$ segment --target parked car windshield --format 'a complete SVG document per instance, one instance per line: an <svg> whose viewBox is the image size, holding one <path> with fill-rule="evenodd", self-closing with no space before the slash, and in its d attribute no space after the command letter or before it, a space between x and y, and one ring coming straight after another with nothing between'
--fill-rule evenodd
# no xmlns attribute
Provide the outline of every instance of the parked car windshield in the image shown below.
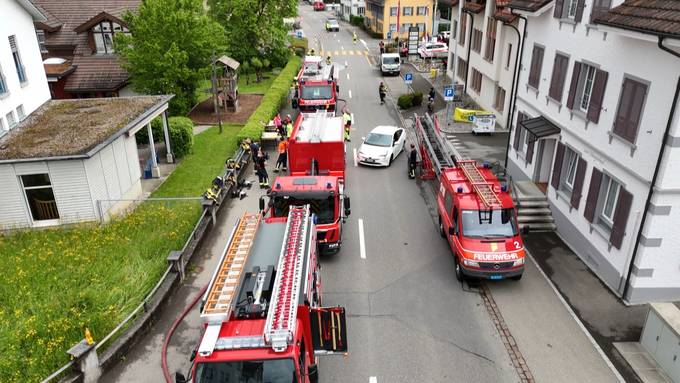
<svg viewBox="0 0 680 383"><path fill-rule="evenodd" d="M375 133L369 133L366 137L364 143L368 145L378 146L383 147L392 147L392 136L383 134Z"/></svg>
<svg viewBox="0 0 680 383"><path fill-rule="evenodd" d="M288 215L290 206L300 206L309 204L312 212L317 216L317 224L328 224L334 222L335 214L335 206L334 199L331 195L326 198L302 198L299 195L295 197L289 196L278 196L273 199L272 213L274 217L284 217Z"/></svg>
<svg viewBox="0 0 680 383"><path fill-rule="evenodd" d="M296 383L297 379L295 373L294 363L292 359L272 359L274 360L253 361L216 362L212 363L199 363L196 368L195 383L201 383L243 382L254 383Z"/></svg>
<svg viewBox="0 0 680 383"><path fill-rule="evenodd" d="M462 232L464 237L487 238L503 238L516 236L518 232L516 222L514 218L514 209L510 208L506 209L486 210L462 210Z"/></svg>
<svg viewBox="0 0 680 383"><path fill-rule="evenodd" d="M386 65L393 64L399 64L400 62L400 58L398 57L383 57L382 60L383 64L388 64Z"/></svg>
<svg viewBox="0 0 680 383"><path fill-rule="evenodd" d="M320 86L302 86L301 91L301 95L302 99L309 100L323 100L332 98L332 89L330 85L324 85Z"/></svg>

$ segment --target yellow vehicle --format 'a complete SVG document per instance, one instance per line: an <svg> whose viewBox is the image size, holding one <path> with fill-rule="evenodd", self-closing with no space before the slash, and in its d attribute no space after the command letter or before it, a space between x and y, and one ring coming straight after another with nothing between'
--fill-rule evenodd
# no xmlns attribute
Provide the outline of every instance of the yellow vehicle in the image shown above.
<svg viewBox="0 0 680 383"><path fill-rule="evenodd" d="M339 24L337 20L335 19L327 19L326 21L325 28L327 32L331 32L333 31L338 32L339 30Z"/></svg>

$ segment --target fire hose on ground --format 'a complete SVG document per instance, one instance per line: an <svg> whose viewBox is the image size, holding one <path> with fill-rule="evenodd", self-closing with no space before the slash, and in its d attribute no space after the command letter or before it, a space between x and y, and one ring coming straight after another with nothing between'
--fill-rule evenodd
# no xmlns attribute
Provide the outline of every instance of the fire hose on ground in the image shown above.
<svg viewBox="0 0 680 383"><path fill-rule="evenodd" d="M208 287L207 283L184 309L180 314L175 320L165 336L165 339L162 347L161 360L163 372L166 383L173 383L172 377L168 369L167 360L167 349L172 336L178 326L189 312L198 302L205 293Z"/></svg>

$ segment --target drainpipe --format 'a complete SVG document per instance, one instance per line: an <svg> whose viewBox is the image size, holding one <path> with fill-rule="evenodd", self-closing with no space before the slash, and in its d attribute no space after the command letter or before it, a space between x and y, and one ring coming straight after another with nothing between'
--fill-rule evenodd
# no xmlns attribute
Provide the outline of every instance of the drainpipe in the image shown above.
<svg viewBox="0 0 680 383"><path fill-rule="evenodd" d="M468 76L470 69L470 57L472 38L472 32L474 24L474 15L464 10L463 11L463 12L470 15L471 21L469 31L467 35L468 39L467 59L466 60L467 65L466 66L466 71L465 75L464 88L463 92L466 93L467 89L468 81Z"/></svg>
<svg viewBox="0 0 680 383"><path fill-rule="evenodd" d="M511 9L511 14L518 17L524 21L523 30L521 36L517 28L510 24L505 24L512 27L517 33L520 46L516 53L515 66L513 76L512 87L510 97L510 102L506 125L508 128L508 136L506 146L506 150L504 163L504 167L507 172L509 151L512 132L512 117L513 117L516 104L516 94L519 82L518 76L521 68L521 58L523 58L524 43L525 39L528 21L527 18L521 15L513 13Z"/></svg>
<svg viewBox="0 0 680 383"><path fill-rule="evenodd" d="M676 107L680 93L680 76L678 80L668 119L666 128L663 135L661 148L658 156L654 173L651 182L645 205L639 229L637 234L632 256L628 266L628 270L622 295L622 298L625 302L630 286L630 280L638 250L640 241L645 224L647 216L657 179L666 146L666 141L672 125L672 122L675 116ZM658 48L680 58L680 53L672 50L663 45L664 37L658 36Z"/></svg>

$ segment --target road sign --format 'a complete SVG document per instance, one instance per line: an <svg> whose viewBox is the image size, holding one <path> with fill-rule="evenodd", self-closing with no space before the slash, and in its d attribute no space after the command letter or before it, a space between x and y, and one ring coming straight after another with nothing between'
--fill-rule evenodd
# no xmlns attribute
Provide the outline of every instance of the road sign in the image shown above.
<svg viewBox="0 0 680 383"><path fill-rule="evenodd" d="M495 121L496 117L494 114L482 115L481 114L473 116L473 121L475 125L473 129L473 133L490 133L494 132L495 128Z"/></svg>
<svg viewBox="0 0 680 383"><path fill-rule="evenodd" d="M416 27L409 27L408 34L408 54L411 55L417 55L418 51L419 35L419 27L415 26Z"/></svg>
<svg viewBox="0 0 680 383"><path fill-rule="evenodd" d="M406 84L411 84L413 80L413 74L411 73L406 73L404 76L404 80Z"/></svg>
<svg viewBox="0 0 680 383"><path fill-rule="evenodd" d="M296 32L297 38L301 38L303 37L303 33L302 30L297 30Z"/></svg>
<svg viewBox="0 0 680 383"><path fill-rule="evenodd" d="M387 34L387 39L390 40L391 40L392 36L392 32L390 30Z"/></svg>
<svg viewBox="0 0 680 383"><path fill-rule="evenodd" d="M444 87L444 100L447 101L453 101L455 95L453 86L448 85Z"/></svg>

